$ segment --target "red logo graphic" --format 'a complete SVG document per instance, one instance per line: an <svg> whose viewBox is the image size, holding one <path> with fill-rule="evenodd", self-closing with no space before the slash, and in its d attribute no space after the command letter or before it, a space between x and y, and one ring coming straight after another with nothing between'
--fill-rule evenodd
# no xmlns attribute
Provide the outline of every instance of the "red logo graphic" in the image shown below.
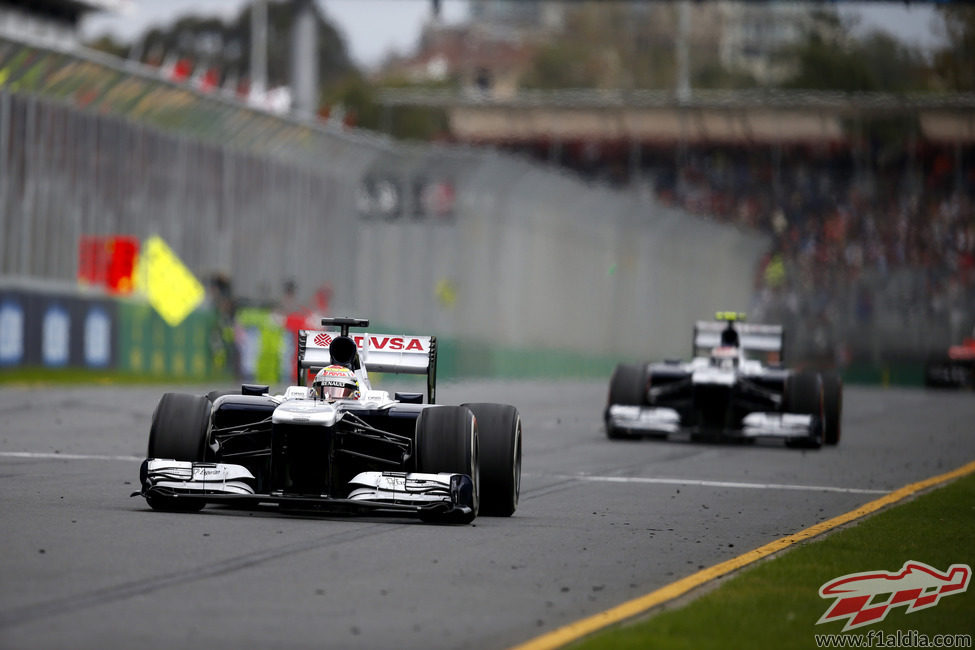
<svg viewBox="0 0 975 650"><path fill-rule="evenodd" d="M843 631L882 621L891 608L904 605L908 614L937 605L942 596L960 594L967 590L971 576L971 567L964 564L952 564L945 574L922 562L907 561L899 572L873 571L845 575L823 584L819 590L819 596L825 599L836 598L835 602L819 620L817 624L847 619Z"/></svg>
<svg viewBox="0 0 975 650"><path fill-rule="evenodd" d="M420 339L412 337L404 337L370 336L368 341L369 349L374 350L385 350L383 349L402 351L402 350L409 351L414 350L421 351L425 351ZM358 335L354 337L356 345L361 349L365 343L365 336Z"/></svg>
<svg viewBox="0 0 975 650"><path fill-rule="evenodd" d="M332 337L326 333L320 331L314 338L314 343L318 346L324 347L329 345L332 341Z"/></svg>

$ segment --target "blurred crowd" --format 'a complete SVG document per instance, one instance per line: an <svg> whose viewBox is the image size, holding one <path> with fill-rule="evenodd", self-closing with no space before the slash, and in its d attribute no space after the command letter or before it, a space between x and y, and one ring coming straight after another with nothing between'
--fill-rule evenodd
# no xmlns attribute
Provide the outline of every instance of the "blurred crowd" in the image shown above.
<svg viewBox="0 0 975 650"><path fill-rule="evenodd" d="M783 322L797 335L798 354L828 363L847 363L852 357L869 358L882 348L910 357L928 353L970 334L975 310L975 148L922 146L912 152L850 147L796 147L768 150L752 147L711 146L658 152L645 158L648 179L659 201L726 222L756 228L768 234L773 244L754 279L755 290L750 319Z"/></svg>

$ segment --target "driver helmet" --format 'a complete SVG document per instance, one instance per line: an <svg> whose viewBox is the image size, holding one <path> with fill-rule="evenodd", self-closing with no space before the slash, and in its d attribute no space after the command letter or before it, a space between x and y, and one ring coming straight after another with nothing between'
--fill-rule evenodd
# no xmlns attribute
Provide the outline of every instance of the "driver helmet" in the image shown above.
<svg viewBox="0 0 975 650"><path fill-rule="evenodd" d="M359 399L360 395L359 386L354 373L349 369L340 365L329 365L318 371L313 382L313 388L318 398L331 400L342 399Z"/></svg>
<svg viewBox="0 0 975 650"><path fill-rule="evenodd" d="M712 349L711 356L711 365L720 368L733 368L737 366L738 358L738 351L736 347L732 346L722 345Z"/></svg>
<svg viewBox="0 0 975 650"><path fill-rule="evenodd" d="M736 347L740 346L738 333L734 327L733 322L729 321L727 327L721 332L721 346L729 346Z"/></svg>

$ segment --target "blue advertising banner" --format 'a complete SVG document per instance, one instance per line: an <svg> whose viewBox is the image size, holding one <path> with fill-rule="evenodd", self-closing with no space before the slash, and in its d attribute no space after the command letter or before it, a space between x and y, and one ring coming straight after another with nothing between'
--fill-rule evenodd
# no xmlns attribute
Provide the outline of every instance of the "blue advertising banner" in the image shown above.
<svg viewBox="0 0 975 650"><path fill-rule="evenodd" d="M0 367L30 366L34 367L107 369L116 367L116 325L117 319L115 302L108 298L80 296L63 293L0 288Z"/></svg>

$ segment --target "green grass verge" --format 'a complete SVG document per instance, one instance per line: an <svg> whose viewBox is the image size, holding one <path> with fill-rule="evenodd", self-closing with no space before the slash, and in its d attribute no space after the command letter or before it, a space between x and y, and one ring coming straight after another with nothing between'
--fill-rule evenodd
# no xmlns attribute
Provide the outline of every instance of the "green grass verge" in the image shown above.
<svg viewBox="0 0 975 650"><path fill-rule="evenodd" d="M817 592L823 583L846 574L875 570L898 571L907 560L921 561L943 572L951 564L975 565L975 475L968 476L902 504L888 509L816 541L810 542L742 571L716 588L679 609L667 610L639 622L606 630L569 647L576 649L720 649L737 648L760 649L816 648L815 634L840 633L844 622L815 623L834 601L820 598ZM883 622L858 628L845 633L865 635L877 629L886 634L908 633L911 629L931 637L940 634L969 634L975 642L975 585L964 593L943 597L937 606L908 614L903 606L892 608Z"/></svg>

